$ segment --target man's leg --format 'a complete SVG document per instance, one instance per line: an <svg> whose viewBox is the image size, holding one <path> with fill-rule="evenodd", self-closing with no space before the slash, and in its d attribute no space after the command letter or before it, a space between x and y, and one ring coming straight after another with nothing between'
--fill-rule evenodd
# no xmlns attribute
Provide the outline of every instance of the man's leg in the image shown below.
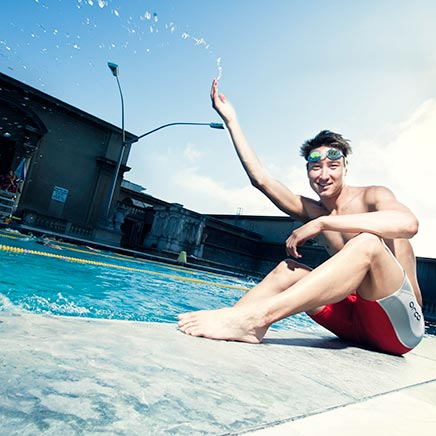
<svg viewBox="0 0 436 436"><path fill-rule="evenodd" d="M200 311L179 315L179 327L183 332L196 336L203 336L215 339L237 340L254 343L260 342L271 324L288 316L301 312L310 311L328 304L339 302L356 289L365 299L380 299L395 292L401 285L404 277L401 269L377 236L370 234L360 234L348 242L340 252L303 277L286 290L262 300L262 305L255 301L214 311Z"/></svg>
<svg viewBox="0 0 436 436"><path fill-rule="evenodd" d="M284 291L289 288L311 271L311 269L305 265L289 259L285 259L276 266L263 280L244 295L235 305L236 306L243 304L256 302L276 295Z"/></svg>

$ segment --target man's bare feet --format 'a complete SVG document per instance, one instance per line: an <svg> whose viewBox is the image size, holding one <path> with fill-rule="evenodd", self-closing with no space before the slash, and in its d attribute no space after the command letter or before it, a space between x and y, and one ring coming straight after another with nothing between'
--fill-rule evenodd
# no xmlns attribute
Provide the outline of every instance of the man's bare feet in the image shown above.
<svg viewBox="0 0 436 436"><path fill-rule="evenodd" d="M192 336L199 336L213 339L238 341L252 343L260 343L262 340L269 326L262 325L261 319L254 316L244 308L234 307L230 307L217 310L206 310L202 311L185 313L178 316L179 321L178 325L181 331Z"/></svg>

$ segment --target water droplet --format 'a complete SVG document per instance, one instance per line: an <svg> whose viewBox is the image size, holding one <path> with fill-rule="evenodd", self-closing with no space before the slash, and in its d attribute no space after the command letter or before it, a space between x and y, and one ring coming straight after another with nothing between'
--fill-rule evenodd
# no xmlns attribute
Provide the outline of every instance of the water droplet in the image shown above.
<svg viewBox="0 0 436 436"><path fill-rule="evenodd" d="M182 39L187 39L191 36L187 33L185 32L181 35Z"/></svg>
<svg viewBox="0 0 436 436"><path fill-rule="evenodd" d="M145 12L143 17L148 20L152 19L151 18L151 13L147 11Z"/></svg>
<svg viewBox="0 0 436 436"><path fill-rule="evenodd" d="M158 18L156 13L154 13L153 16L154 22L158 22Z"/></svg>
<svg viewBox="0 0 436 436"><path fill-rule="evenodd" d="M221 57L218 57L216 62L218 70L218 74L217 81L219 81L220 80L222 76L222 72Z"/></svg>
<svg viewBox="0 0 436 436"><path fill-rule="evenodd" d="M107 6L107 2L103 0L98 0L98 6L101 8L105 8L103 7Z"/></svg>
<svg viewBox="0 0 436 436"><path fill-rule="evenodd" d="M47 31L42 25L38 24L37 26L42 29L43 33L46 33Z"/></svg>
<svg viewBox="0 0 436 436"><path fill-rule="evenodd" d="M195 42L196 47L197 46L200 45L205 45L206 43L206 41L202 38L193 38Z"/></svg>
<svg viewBox="0 0 436 436"><path fill-rule="evenodd" d="M113 14L118 17L119 17L119 13L118 10L114 9L113 12Z"/></svg>

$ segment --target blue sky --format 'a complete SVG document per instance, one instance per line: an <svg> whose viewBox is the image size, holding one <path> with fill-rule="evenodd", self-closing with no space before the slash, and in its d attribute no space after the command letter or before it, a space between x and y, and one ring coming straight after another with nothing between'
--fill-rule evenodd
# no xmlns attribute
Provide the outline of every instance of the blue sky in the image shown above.
<svg viewBox="0 0 436 436"><path fill-rule="evenodd" d="M219 121L209 102L209 90L212 79L221 73L220 88L234 104L249 141L269 171L298 193L312 196L298 148L303 141L325 128L341 132L352 141L354 153L350 159L349 184L383 184L391 188L398 198L414 210L421 222L420 232L412 241L419 256L436 257L436 204L430 178L434 172L430 152L435 148L436 112L436 1L367 0L363 2L315 0L164 0L3 0L2 5L2 26L0 32L0 71L116 125L120 125L120 102L116 82L106 65L107 61L118 63L125 104L127 130L138 135L168 122L183 121ZM149 136L133 146L128 164L132 167L126 178L145 187L150 194L203 213L235 213L239 207L246 214L280 215L279 211L249 185L225 132L202 127L171 127Z"/></svg>

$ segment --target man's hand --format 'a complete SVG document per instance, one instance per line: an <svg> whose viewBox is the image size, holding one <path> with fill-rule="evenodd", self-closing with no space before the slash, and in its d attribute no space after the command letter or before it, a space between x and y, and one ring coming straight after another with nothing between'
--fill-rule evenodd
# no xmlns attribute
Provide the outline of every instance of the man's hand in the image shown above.
<svg viewBox="0 0 436 436"><path fill-rule="evenodd" d="M218 83L217 79L214 79L211 90L211 94L212 106L218 113L225 123L227 124L236 118L236 113L233 107L227 100L224 94L219 94L218 89Z"/></svg>
<svg viewBox="0 0 436 436"><path fill-rule="evenodd" d="M302 256L298 251L298 247L304 244L308 240L317 236L321 233L322 229L320 221L317 219L313 219L315 220L310 221L292 232L292 233L286 241L286 251L288 256L292 256L295 258L301 258Z"/></svg>

